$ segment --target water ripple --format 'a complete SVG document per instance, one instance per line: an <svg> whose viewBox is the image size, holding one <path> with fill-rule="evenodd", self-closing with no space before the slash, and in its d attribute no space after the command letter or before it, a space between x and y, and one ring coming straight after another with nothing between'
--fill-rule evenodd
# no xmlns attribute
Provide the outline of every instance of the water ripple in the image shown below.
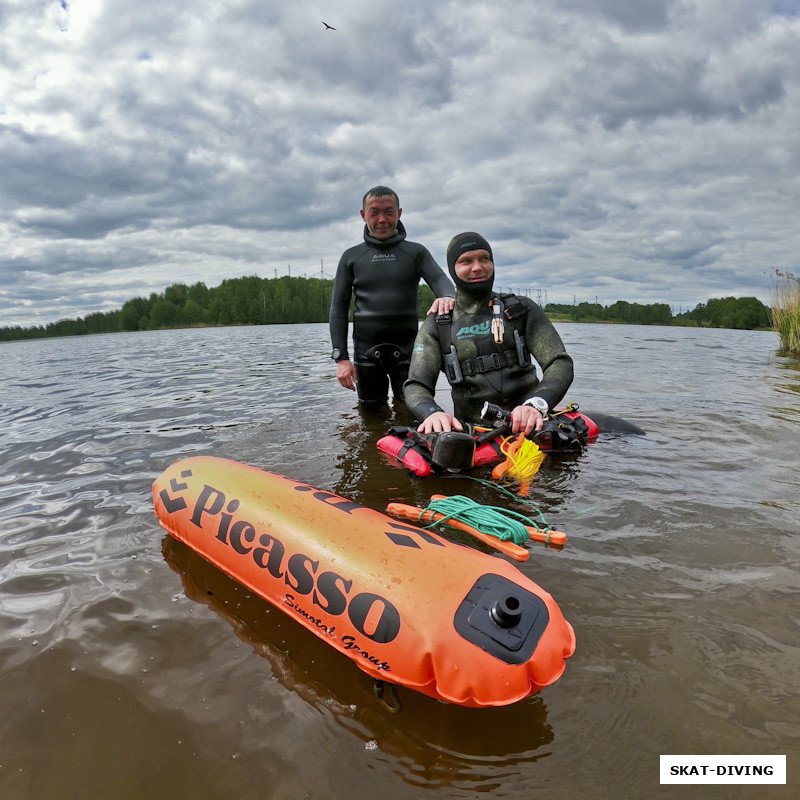
<svg viewBox="0 0 800 800"><path fill-rule="evenodd" d="M799 728L797 599L800 595L800 364L778 355L773 333L560 324L559 328L578 369L570 395L584 407L628 418L647 429L647 437L603 436L578 457L548 460L534 481L530 499L569 540L562 552L535 547L521 571L552 593L577 631L578 648L557 685L509 709L473 710L448 707L406 690L401 717L392 716L373 698L371 682L345 659L202 561L178 555L154 519L150 492L153 479L178 457L209 453L250 463L344 494L379 510L395 499L424 506L432 493L465 494L480 502L534 514L527 504L497 491L486 470L475 473L484 483L449 475L416 480L380 456L374 444L390 425L409 423L401 403L370 415L334 380L326 325L154 332L2 344L0 374L0 671L8 697L0 787L8 774L47 774L64 759L71 771L83 753L114 751L115 769L139 775L142 764L158 764L166 785L189 787L185 775L208 763L202 788L220 786L208 796L257 797L269 786L275 797L324 796L336 780L362 796L447 798L518 797L645 796L652 788L659 752L796 752ZM76 793L93 796L89 768L73 781ZM34 735L33 708L49 722ZM116 734L121 720L140 737Z"/></svg>

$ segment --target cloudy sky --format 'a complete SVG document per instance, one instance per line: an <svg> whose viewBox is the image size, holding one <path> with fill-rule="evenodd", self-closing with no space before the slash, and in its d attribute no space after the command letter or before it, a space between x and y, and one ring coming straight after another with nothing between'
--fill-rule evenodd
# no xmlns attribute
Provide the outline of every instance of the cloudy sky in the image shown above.
<svg viewBox="0 0 800 800"><path fill-rule="evenodd" d="M125 300L180 282L216 285L227 277L334 274L341 251L361 240L360 201L365 189L386 182L399 192L409 238L426 245L441 264L449 238L460 230L477 229L493 244L500 287L528 289L551 302L666 302L683 311L713 297L754 295L768 303L771 268L800 268L800 0L406 0L402 3L379 0L2 0L0 24L0 326L37 324L119 308Z"/></svg>

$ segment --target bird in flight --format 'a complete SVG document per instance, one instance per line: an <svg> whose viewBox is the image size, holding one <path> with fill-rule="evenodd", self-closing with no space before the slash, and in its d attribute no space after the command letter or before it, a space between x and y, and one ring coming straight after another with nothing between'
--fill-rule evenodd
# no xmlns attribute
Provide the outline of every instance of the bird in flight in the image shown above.
<svg viewBox="0 0 800 800"><path fill-rule="evenodd" d="M336 30L336 28L335 28L324 21L322 21L322 23L325 27L326 30Z"/></svg>

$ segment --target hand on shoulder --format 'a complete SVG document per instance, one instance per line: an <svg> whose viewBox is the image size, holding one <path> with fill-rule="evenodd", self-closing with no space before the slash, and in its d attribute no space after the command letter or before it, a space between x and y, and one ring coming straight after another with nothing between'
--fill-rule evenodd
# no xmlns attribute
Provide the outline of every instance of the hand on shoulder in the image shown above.
<svg viewBox="0 0 800 800"><path fill-rule="evenodd" d="M436 314L445 314L450 312L453 308L456 300L452 297L440 297L435 299L427 313L427 315Z"/></svg>

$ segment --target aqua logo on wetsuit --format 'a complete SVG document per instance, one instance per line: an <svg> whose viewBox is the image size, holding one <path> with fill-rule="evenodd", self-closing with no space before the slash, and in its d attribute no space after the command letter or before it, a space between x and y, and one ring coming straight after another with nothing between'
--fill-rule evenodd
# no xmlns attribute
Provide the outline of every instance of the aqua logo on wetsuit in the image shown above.
<svg viewBox="0 0 800 800"><path fill-rule="evenodd" d="M459 329L456 334L456 338L460 340L489 335L490 331L490 320L486 321L472 326L465 326Z"/></svg>

